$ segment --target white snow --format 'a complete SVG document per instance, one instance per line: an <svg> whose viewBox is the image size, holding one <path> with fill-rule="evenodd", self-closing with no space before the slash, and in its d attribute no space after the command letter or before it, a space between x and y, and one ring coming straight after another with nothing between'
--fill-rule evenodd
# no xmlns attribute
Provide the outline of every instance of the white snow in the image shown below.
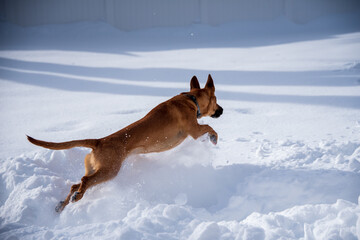
<svg viewBox="0 0 360 240"><path fill-rule="evenodd" d="M231 23L214 27L199 24L186 27L149 29L130 32L123 32L101 22L87 22L24 28L6 23L0 24L0 109L1 113L0 142L0 239L354 239L360 239L360 24L360 15L349 14L318 19L304 25L298 25L281 18L267 22ZM219 104L224 108L224 114L218 119L203 118L198 122L210 124L218 133L220 138L217 146L213 146L205 136L198 140L188 139L178 147L167 152L132 156L127 159L116 178L88 190L81 201L68 205L60 215L53 210L56 204L66 196L72 184L77 183L84 173L83 158L90 150L82 148L60 151L42 149L27 142L25 134L44 140L59 141L106 136L139 119L160 102L188 89L191 77L196 74L203 85L209 72L213 75Z"/></svg>

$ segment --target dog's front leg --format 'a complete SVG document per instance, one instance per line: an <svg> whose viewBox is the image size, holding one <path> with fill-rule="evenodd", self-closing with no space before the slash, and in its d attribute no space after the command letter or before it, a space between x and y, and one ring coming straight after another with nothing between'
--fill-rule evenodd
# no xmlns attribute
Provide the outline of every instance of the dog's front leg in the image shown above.
<svg viewBox="0 0 360 240"><path fill-rule="evenodd" d="M195 126L190 129L189 134L195 139L196 139L203 135L207 133L209 134L210 140L214 145L216 145L218 140L218 134L208 125L204 125L196 124Z"/></svg>

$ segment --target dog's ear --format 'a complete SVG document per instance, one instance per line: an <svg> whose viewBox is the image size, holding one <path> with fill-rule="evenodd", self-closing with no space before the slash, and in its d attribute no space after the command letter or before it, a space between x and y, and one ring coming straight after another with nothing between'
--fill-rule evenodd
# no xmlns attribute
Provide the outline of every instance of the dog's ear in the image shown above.
<svg viewBox="0 0 360 240"><path fill-rule="evenodd" d="M212 89L210 90L214 89L215 91L215 88L213 80L210 74L208 76L207 84L206 82L205 88Z"/></svg>
<svg viewBox="0 0 360 240"><path fill-rule="evenodd" d="M190 83L190 90L195 89L200 89L200 85L198 80L196 76L193 76Z"/></svg>

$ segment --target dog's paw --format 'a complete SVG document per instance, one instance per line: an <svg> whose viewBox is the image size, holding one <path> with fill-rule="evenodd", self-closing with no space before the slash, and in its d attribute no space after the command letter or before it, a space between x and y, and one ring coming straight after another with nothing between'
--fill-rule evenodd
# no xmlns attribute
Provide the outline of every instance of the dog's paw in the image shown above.
<svg viewBox="0 0 360 240"><path fill-rule="evenodd" d="M215 135L210 135L210 140L215 146L217 143L217 136Z"/></svg>
<svg viewBox="0 0 360 240"><path fill-rule="evenodd" d="M77 192L73 192L75 193L71 196L71 202L73 203L79 200L78 197L79 199L80 193L76 191Z"/></svg>
<svg viewBox="0 0 360 240"><path fill-rule="evenodd" d="M65 202L64 201L60 201L55 208L55 211L59 213L60 212L64 209L65 206L64 205Z"/></svg>

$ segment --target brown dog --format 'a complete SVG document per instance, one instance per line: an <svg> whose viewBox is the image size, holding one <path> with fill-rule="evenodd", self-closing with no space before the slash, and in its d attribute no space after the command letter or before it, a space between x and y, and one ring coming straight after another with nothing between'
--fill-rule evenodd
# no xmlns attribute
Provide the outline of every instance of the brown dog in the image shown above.
<svg viewBox="0 0 360 240"><path fill-rule="evenodd" d="M189 135L195 139L207 133L209 134L211 142L217 144L218 135L209 125L199 125L196 119L206 116L217 118L222 114L223 110L216 102L215 89L212 77L209 75L205 88L201 89L196 76L191 79L190 86L190 92L183 93L172 98L160 104L149 112L146 116L132 124L104 138L79 140L58 143L48 142L37 140L28 136L28 140L32 143L39 146L55 150L67 149L75 147L83 147L92 148L92 152L85 157L85 176L82 177L81 183L73 185L70 192L64 201L60 201L55 210L58 212L62 211L69 201L75 202L81 199L88 188L97 184L110 180L116 176L125 158L132 153L141 153L160 152L168 150L180 144Z"/></svg>

